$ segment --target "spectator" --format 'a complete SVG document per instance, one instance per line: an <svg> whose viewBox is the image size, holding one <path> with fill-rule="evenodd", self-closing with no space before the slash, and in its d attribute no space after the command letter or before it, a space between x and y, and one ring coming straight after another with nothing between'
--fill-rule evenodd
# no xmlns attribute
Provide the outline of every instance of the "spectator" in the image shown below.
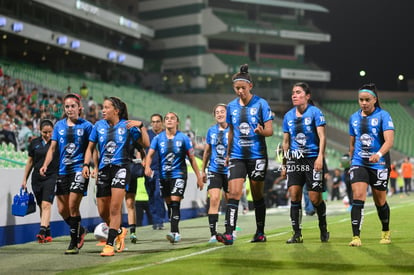
<svg viewBox="0 0 414 275"><path fill-rule="evenodd" d="M32 139L32 138L36 137L36 136L33 130L33 122L31 121L26 121L24 125L20 131L19 132L18 136L19 146L20 150L27 150L28 146Z"/></svg>
<svg viewBox="0 0 414 275"><path fill-rule="evenodd" d="M342 182L341 172L338 168L334 170L334 172L333 183L331 193L331 201L333 201L336 197L337 201L341 199L340 194L340 189Z"/></svg>
<svg viewBox="0 0 414 275"><path fill-rule="evenodd" d="M401 165L401 173L404 180L404 189L406 194L407 194L408 196L411 191L411 183L413 171L412 165L409 157L406 157Z"/></svg>

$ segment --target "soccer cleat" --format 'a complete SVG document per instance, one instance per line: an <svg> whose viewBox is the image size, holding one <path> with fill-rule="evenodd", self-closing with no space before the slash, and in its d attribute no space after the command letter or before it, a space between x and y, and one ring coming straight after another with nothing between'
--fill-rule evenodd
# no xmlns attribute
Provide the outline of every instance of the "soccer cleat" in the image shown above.
<svg viewBox="0 0 414 275"><path fill-rule="evenodd" d="M125 238L127 234L127 229L123 227L120 229L122 230L120 234L116 237L116 251L118 252L122 252L125 248Z"/></svg>
<svg viewBox="0 0 414 275"><path fill-rule="evenodd" d="M79 250L76 244L73 244L72 241L69 245L68 249L65 252L66 255L70 255L79 254Z"/></svg>
<svg viewBox="0 0 414 275"><path fill-rule="evenodd" d="M329 238L330 238L330 234L329 232L325 230L326 231L321 231L320 236L321 243L322 242L328 242Z"/></svg>
<svg viewBox="0 0 414 275"><path fill-rule="evenodd" d="M110 245L105 245L101 253L99 254L102 256L114 256L115 252L114 254L114 247Z"/></svg>
<svg viewBox="0 0 414 275"><path fill-rule="evenodd" d="M54 239L50 236L46 236L45 238L45 242L52 242L53 240Z"/></svg>
<svg viewBox="0 0 414 275"><path fill-rule="evenodd" d="M170 232L170 233L166 235L167 240L169 240L172 244L180 242L181 238L180 234L178 233L174 233Z"/></svg>
<svg viewBox="0 0 414 275"><path fill-rule="evenodd" d="M261 232L257 232L253 237L253 239L249 242L253 243L258 242L266 242L267 239L266 238L265 234Z"/></svg>
<svg viewBox="0 0 414 275"><path fill-rule="evenodd" d="M353 236L352 240L349 244L349 246L353 246L358 247L362 245L362 244L361 240L359 236Z"/></svg>
<svg viewBox="0 0 414 275"><path fill-rule="evenodd" d="M211 236L211 237L208 242L209 243L217 243L217 240L216 235L215 235Z"/></svg>
<svg viewBox="0 0 414 275"><path fill-rule="evenodd" d="M133 234L130 234L130 239L131 243L132 243L136 244L137 240L136 234L135 233L131 233Z"/></svg>
<svg viewBox="0 0 414 275"><path fill-rule="evenodd" d="M86 228L81 226L80 229L78 241L77 247L79 248L77 249L81 249L83 247L85 239L85 235L86 236L88 232Z"/></svg>
<svg viewBox="0 0 414 275"><path fill-rule="evenodd" d="M36 237L38 241L38 243L45 243L47 242L46 239L45 235L41 234L37 234Z"/></svg>
<svg viewBox="0 0 414 275"><path fill-rule="evenodd" d="M225 234L217 233L216 236L217 241L223 243L225 245L232 245L233 243L233 235L231 234Z"/></svg>
<svg viewBox="0 0 414 275"><path fill-rule="evenodd" d="M390 231L382 231L381 233L381 237L380 244L390 244L391 242L390 235Z"/></svg>
<svg viewBox="0 0 414 275"><path fill-rule="evenodd" d="M288 244L299 243L303 243L303 239L301 234L299 233L294 233L292 237L285 242Z"/></svg>

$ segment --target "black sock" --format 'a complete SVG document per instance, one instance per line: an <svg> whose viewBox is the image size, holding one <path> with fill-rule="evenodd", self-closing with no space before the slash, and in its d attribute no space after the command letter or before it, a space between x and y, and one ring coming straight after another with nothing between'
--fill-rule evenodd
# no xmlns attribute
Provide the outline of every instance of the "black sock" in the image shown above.
<svg viewBox="0 0 414 275"><path fill-rule="evenodd" d="M351 214L351 220L352 226L353 236L360 236L360 230L361 230L364 213L364 203L366 202L359 200L354 200L352 205Z"/></svg>
<svg viewBox="0 0 414 275"><path fill-rule="evenodd" d="M71 241L73 244L77 244L78 243L79 229L81 217L79 216L75 216L77 217L71 217L69 218L70 226L70 233Z"/></svg>
<svg viewBox="0 0 414 275"><path fill-rule="evenodd" d="M110 228L108 232L108 236L106 244L112 246L114 246L115 241L115 237L116 238L118 234L118 230Z"/></svg>
<svg viewBox="0 0 414 275"><path fill-rule="evenodd" d="M179 233L179 229L180 213L180 202L178 201L172 201L171 204L171 232L175 233Z"/></svg>
<svg viewBox="0 0 414 275"><path fill-rule="evenodd" d="M171 206L171 202L169 203L167 203L167 212L168 218L171 222L171 213L172 215Z"/></svg>
<svg viewBox="0 0 414 275"><path fill-rule="evenodd" d="M266 208L264 198L261 198L263 199L257 201L253 201L255 210L256 223L257 229L256 233L264 233L265 220L266 216Z"/></svg>
<svg viewBox="0 0 414 275"><path fill-rule="evenodd" d="M290 214L291 222L293 230L295 233L296 234L301 234L301 210L302 212L301 200L299 201L291 201Z"/></svg>
<svg viewBox="0 0 414 275"><path fill-rule="evenodd" d="M47 233L46 235L47 231L47 228L45 226L41 226L38 234L41 235L47 236Z"/></svg>
<svg viewBox="0 0 414 275"><path fill-rule="evenodd" d="M136 230L136 224L130 224L129 227L130 234L135 234Z"/></svg>
<svg viewBox="0 0 414 275"><path fill-rule="evenodd" d="M217 234L217 230L218 214L208 214L209 228L210 228L211 236L215 235Z"/></svg>
<svg viewBox="0 0 414 275"><path fill-rule="evenodd" d="M70 218L72 217L67 217L69 218L64 219L65 223L69 226L70 226Z"/></svg>
<svg viewBox="0 0 414 275"><path fill-rule="evenodd" d="M46 236L51 236L51 230L49 225L46 229Z"/></svg>
<svg viewBox="0 0 414 275"><path fill-rule="evenodd" d="M382 206L376 206L378 215L380 220L382 224L382 231L389 231L389 225L390 213L390 209L386 201L385 204Z"/></svg>
<svg viewBox="0 0 414 275"><path fill-rule="evenodd" d="M240 200L230 199L229 199L227 204L226 217L226 234L230 234L231 235L235 229L237 216L239 201Z"/></svg>
<svg viewBox="0 0 414 275"><path fill-rule="evenodd" d="M324 201L322 199L322 202L318 205L313 205L317 212L319 223L319 227L320 231L324 231L323 232L327 231L326 213L326 205Z"/></svg>

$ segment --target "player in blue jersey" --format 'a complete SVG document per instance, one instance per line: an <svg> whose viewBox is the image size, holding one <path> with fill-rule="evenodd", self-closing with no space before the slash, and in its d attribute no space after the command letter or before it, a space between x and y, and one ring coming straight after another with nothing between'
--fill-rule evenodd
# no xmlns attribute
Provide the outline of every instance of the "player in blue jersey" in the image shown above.
<svg viewBox="0 0 414 275"><path fill-rule="evenodd" d="M226 200L227 200L228 184L227 174L228 172L227 166L225 166L226 156L227 158L228 136L229 128L226 119L226 104L217 104L214 109L213 114L217 123L209 128L206 137L206 144L204 149L202 170L203 182L208 184L208 189L209 201L208 218L211 236L209 241L210 243L217 242L216 238L217 232L218 213L222 188L225 193ZM208 173L205 171L208 166Z"/></svg>
<svg viewBox="0 0 414 275"><path fill-rule="evenodd" d="M306 184L310 200L316 210L318 216L321 242L327 242L329 239L329 232L327 231L326 212L326 204L322 198L324 170L324 158L326 142L325 125L325 118L321 110L314 106L311 97L311 92L308 83L299 82L293 85L291 98L294 107L285 114L283 122L283 140L282 145L284 166L283 164L282 176L287 176L288 188L291 202L290 215L293 231L293 235L286 243L303 243L301 229L302 207L301 203L303 187Z"/></svg>
<svg viewBox="0 0 414 275"><path fill-rule="evenodd" d="M53 130L53 123L49 120L42 120L40 123L40 129L41 137L36 138L31 141L28 148L28 157L24 173L22 188L27 189L27 181L31 173L31 183L34 194L36 198L36 201L40 209L40 230L36 237L39 243L51 242L52 238L50 228L51 208L54 200L59 157L57 150L49 167L45 176L40 176L39 171L40 167L43 165L46 155L51 143L51 138Z"/></svg>
<svg viewBox="0 0 414 275"><path fill-rule="evenodd" d="M109 97L103 101L103 119L96 122L89 138L89 144L85 156L85 161L83 171L84 177L88 178L90 174L89 163L91 161L96 145L98 145L99 160L98 161L97 194L96 192L98 211L101 217L109 226L108 238L100 256L113 256L115 249L115 243L117 252L122 252L125 247L125 237L127 233L126 228L121 228L121 217L122 205L126 192L126 186L130 181L130 173L131 153L138 144L144 148L148 146L149 142L148 135L146 129L141 121L129 121L127 107L125 103L116 97Z"/></svg>
<svg viewBox="0 0 414 275"><path fill-rule="evenodd" d="M249 177L251 190L255 209L256 223L256 232L251 242L265 242L266 238L264 230L265 223L266 209L264 198L264 181L268 163L265 137L273 135L273 128L272 123L273 117L272 112L267 102L263 99L251 93L253 86L252 78L248 72L248 64L241 65L240 72L232 76L233 88L238 97L232 101L227 105L226 120L229 126L227 162L229 171L228 172L228 199L226 213L226 230L224 234L218 233L216 236L217 240L227 245L233 244L233 233L236 224L239 202L243 192L243 185L247 176Z"/></svg>
<svg viewBox="0 0 414 275"><path fill-rule="evenodd" d="M352 186L353 196L353 200L351 212L351 217L353 236L350 246L361 246L360 232L364 214L364 204L366 200L368 186L371 187L373 198L382 227L380 244L391 244L389 225L390 213L390 209L386 199L388 182L391 162L389 152L393 145L394 139L394 127L392 119L388 112L380 108L379 99L376 90L375 84L366 84L359 89L358 96L359 105L361 109L351 115L349 122L350 146L350 154L352 158L350 172L350 179Z"/></svg>
<svg viewBox="0 0 414 275"><path fill-rule="evenodd" d="M64 99L64 118L56 123L53 132L51 144L42 167L40 169L40 174L44 176L56 150L59 150L59 168L56 189L56 193L59 213L70 227L70 232L71 240L68 248L64 254L78 254L81 247L83 246L86 229L81 226L80 204L83 196L87 194L88 182L82 175L82 166L84 162L84 154L88 143L89 135L93 126L90 122L80 117L83 109L80 96L76 94L67 94Z"/></svg>
<svg viewBox="0 0 414 275"><path fill-rule="evenodd" d="M171 231L166 237L171 243L175 243L181 241L181 236L179 231L180 211L180 203L183 198L184 193L187 183L187 171L186 158L188 158L197 178L197 186L201 191L204 184L197 165L192 144L190 138L182 132L178 130L179 118L177 114L170 112L164 116L165 130L153 138L145 160L146 164L145 169L145 175L148 177L153 177L153 171L150 166L155 153L158 154L160 171L160 175L161 193L165 201L171 210L170 222L171 226Z"/></svg>

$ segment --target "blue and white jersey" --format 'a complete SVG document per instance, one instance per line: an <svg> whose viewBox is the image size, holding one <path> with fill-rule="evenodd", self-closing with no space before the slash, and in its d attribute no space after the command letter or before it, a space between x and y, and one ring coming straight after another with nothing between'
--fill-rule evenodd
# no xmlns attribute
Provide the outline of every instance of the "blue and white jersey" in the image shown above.
<svg viewBox="0 0 414 275"><path fill-rule="evenodd" d="M283 122L283 132L289 134L290 138L290 145L289 158L313 158L318 156L319 152L319 137L317 131L317 127L326 125L325 117L320 109L312 105L308 105L304 113L299 118L296 114L296 107L293 108L285 114Z"/></svg>
<svg viewBox="0 0 414 275"><path fill-rule="evenodd" d="M273 120L272 112L267 102L263 99L255 95L254 94L247 106L240 105L239 98L237 98L230 102L227 107L227 115L226 119L227 123L233 126L233 135L232 148L230 148L230 158L237 159L259 159L267 157L267 153L265 137L254 133L254 129L256 129L259 123L264 127L264 123L270 120Z"/></svg>
<svg viewBox="0 0 414 275"><path fill-rule="evenodd" d="M159 159L160 175L160 179L177 179L175 178L186 179L187 177L187 172L186 157L189 153L193 153L193 148L192 143L189 137L183 133L178 130L175 135L172 139L168 139L165 130L153 138L151 143L150 148L156 151L155 153L158 154Z"/></svg>
<svg viewBox="0 0 414 275"><path fill-rule="evenodd" d="M392 119L389 113L377 106L374 111L368 116L362 116L361 110L358 111L351 115L349 122L349 134L355 137L354 149L352 159L352 165L363 166L375 169L382 169L388 167L390 164L390 158L388 153L381 157L378 163L369 163L369 157L378 152L384 142L384 131L390 130L394 130L394 127Z"/></svg>
<svg viewBox="0 0 414 275"><path fill-rule="evenodd" d="M67 118L64 118L56 123L53 132L51 139L57 142L59 153L59 175L66 175L82 171L84 158L84 154L88 144L90 134L92 130L93 126L90 122L80 117L76 122L74 126L67 126Z"/></svg>
<svg viewBox="0 0 414 275"><path fill-rule="evenodd" d="M223 174L227 174L228 169L225 165L225 161L227 154L228 141L228 137L229 127L225 129L220 129L219 125L217 124L208 129L206 137L206 143L210 145L211 149L211 153L209 162L208 171Z"/></svg>
<svg viewBox="0 0 414 275"><path fill-rule="evenodd" d="M99 170L109 165L125 165L130 163L131 157L131 150L133 151L133 145L141 136L141 131L137 127L133 127L127 130L127 121L123 119L119 121L116 125L112 126L105 119L97 121L89 138L90 141L98 144L99 156Z"/></svg>

